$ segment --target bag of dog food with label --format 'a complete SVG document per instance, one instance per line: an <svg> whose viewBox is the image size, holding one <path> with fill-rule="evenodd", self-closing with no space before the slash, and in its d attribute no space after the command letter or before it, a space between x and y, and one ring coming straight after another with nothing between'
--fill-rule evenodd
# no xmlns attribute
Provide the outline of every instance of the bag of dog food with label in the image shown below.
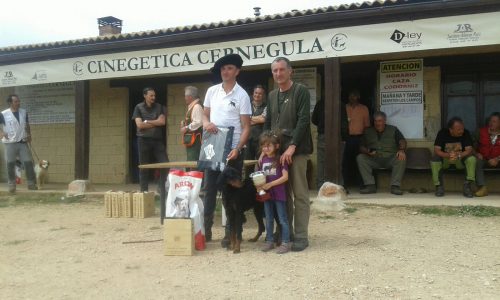
<svg viewBox="0 0 500 300"><path fill-rule="evenodd" d="M194 237L196 250L205 250L205 236L203 215L204 209L203 203L199 195L202 183L203 173L198 171L185 172L180 170L170 170L166 184L167 197L166 202L166 209L165 216L168 218L189 218L193 219Z"/></svg>

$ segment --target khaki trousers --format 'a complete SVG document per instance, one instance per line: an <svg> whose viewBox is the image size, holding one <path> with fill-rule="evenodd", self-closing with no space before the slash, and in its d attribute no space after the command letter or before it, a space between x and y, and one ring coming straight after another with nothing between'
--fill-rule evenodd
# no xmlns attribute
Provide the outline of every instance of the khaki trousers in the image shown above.
<svg viewBox="0 0 500 300"><path fill-rule="evenodd" d="M301 154L293 156L293 162L289 167L289 179L287 187L287 209L291 236L293 234L295 240L300 239L308 240L308 228L310 212L310 204L308 183L307 176L307 167L308 155L299 155Z"/></svg>

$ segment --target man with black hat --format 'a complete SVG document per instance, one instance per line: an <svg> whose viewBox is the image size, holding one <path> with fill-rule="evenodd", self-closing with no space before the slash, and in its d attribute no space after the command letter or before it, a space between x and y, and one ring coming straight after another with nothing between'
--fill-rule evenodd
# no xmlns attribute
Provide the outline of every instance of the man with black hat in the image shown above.
<svg viewBox="0 0 500 300"><path fill-rule="evenodd" d="M250 117L252 113L250 100L248 95L244 89L237 83L236 79L239 74L243 61L241 57L237 54L229 54L216 61L213 68L211 68L211 72L222 78L222 83L213 86L208 89L205 98L204 104L203 129L208 132L213 134L217 133L219 127L228 127L233 126L234 130L232 142L232 149L227 158L231 166L237 169L241 172L243 165L243 148L247 142L250 131ZM205 178L206 193L204 199L204 216L205 234L207 241L211 240L212 234L211 230L216 201L216 181L220 172L207 169ZM222 243L223 247L227 245L226 239L228 235L226 229L226 236Z"/></svg>

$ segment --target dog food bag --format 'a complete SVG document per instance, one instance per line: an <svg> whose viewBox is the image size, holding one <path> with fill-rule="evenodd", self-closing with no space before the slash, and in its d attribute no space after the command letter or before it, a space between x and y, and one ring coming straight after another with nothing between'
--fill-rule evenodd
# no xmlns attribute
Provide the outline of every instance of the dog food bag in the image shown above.
<svg viewBox="0 0 500 300"><path fill-rule="evenodd" d="M203 214L204 209L202 199L198 196L202 185L203 173L198 171L185 172L180 170L170 170L166 184L167 195L165 216L168 218L191 218L193 221L193 226L195 245L195 250L205 250L205 236Z"/></svg>
<svg viewBox="0 0 500 300"><path fill-rule="evenodd" d="M201 149L197 167L198 166L198 170L211 169L215 171L220 171L224 170L226 162L227 157L231 150L234 127L230 127L226 128L218 128L217 133L213 134L206 131L203 132Z"/></svg>

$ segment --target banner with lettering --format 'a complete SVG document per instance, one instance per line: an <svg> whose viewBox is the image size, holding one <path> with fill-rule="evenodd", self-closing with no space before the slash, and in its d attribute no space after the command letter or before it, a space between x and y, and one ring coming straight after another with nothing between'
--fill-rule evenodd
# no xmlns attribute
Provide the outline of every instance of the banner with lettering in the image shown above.
<svg viewBox="0 0 500 300"><path fill-rule="evenodd" d="M99 55L0 66L0 87L109 78L118 78L159 74L170 74L204 70L208 71L217 59L229 53L239 53L245 62L243 67L255 65L269 65L275 57L282 56L294 61L386 53L399 53L409 51L469 47L500 44L500 35L495 25L500 18L500 12L487 13L466 15L367 25L326 29L322 30L217 43L129 52L122 52Z"/></svg>
<svg viewBox="0 0 500 300"><path fill-rule="evenodd" d="M403 134L408 139L420 139L424 137L423 116L423 97L424 93L423 86L423 59L417 59L413 60L407 60L380 62L380 110L387 114L387 123L396 126Z"/></svg>

